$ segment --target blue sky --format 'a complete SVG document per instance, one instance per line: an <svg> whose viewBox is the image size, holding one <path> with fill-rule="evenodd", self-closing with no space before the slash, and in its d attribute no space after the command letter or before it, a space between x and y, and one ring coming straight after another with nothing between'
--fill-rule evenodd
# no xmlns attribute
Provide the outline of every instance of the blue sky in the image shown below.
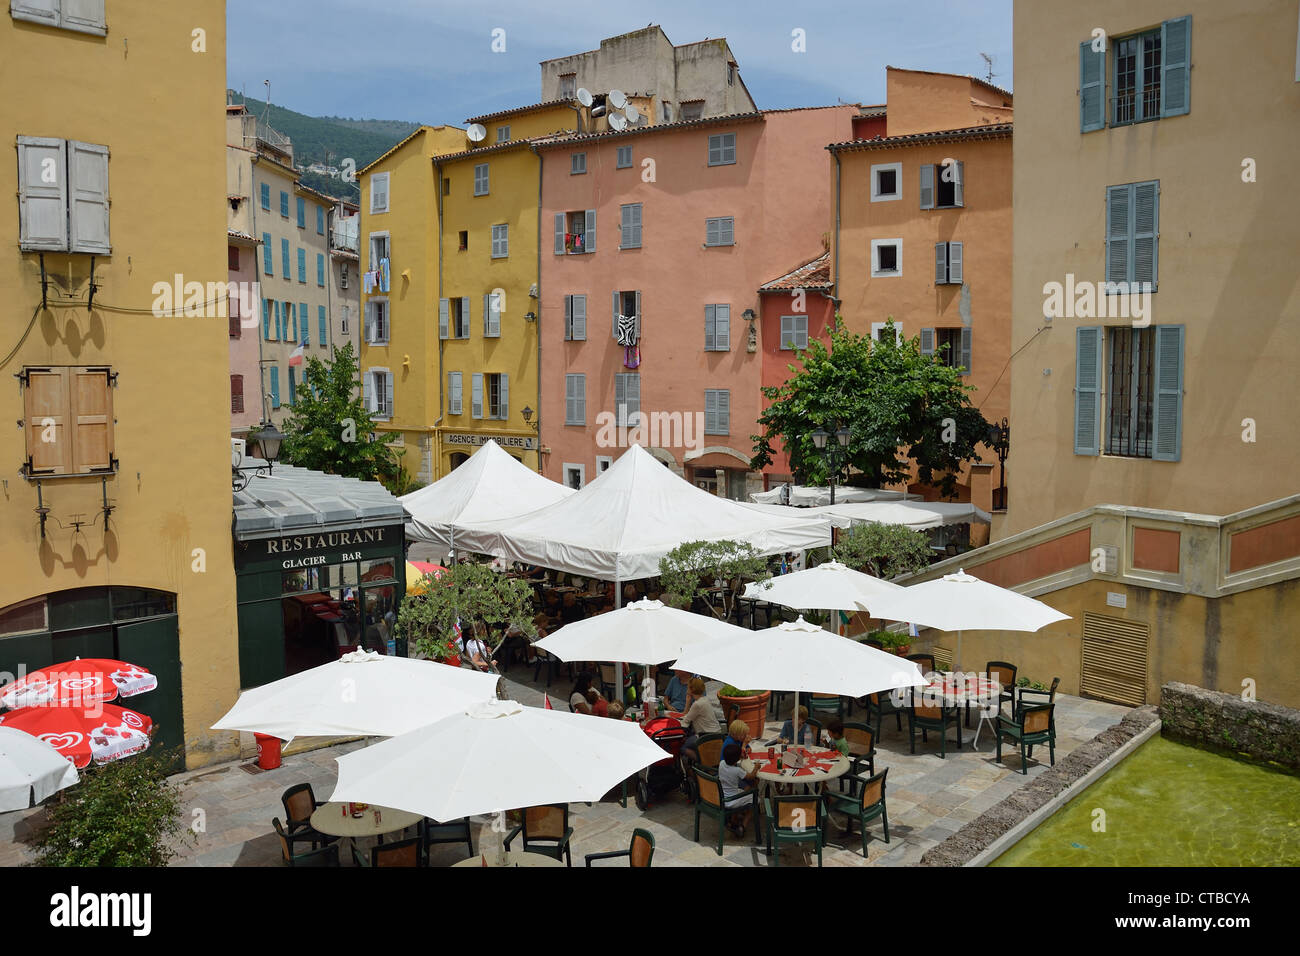
<svg viewBox="0 0 1300 956"><path fill-rule="evenodd" d="M711 4L688 0L647 3L607 0L601 2L540 4L533 0L486 3L449 3L444 0L274 0L228 0L228 86L261 100L270 79L272 102L307 114L462 124L467 117L539 101L541 60L596 48L602 39L658 22L675 45L726 36L739 62L742 76L760 108L823 105L837 101L884 102L885 65L985 76L982 52L994 57L995 85L1012 88L1012 0L865 0L822 3L767 0ZM793 29L806 31L806 53L791 51ZM491 52L492 31L505 29L506 52Z"/></svg>

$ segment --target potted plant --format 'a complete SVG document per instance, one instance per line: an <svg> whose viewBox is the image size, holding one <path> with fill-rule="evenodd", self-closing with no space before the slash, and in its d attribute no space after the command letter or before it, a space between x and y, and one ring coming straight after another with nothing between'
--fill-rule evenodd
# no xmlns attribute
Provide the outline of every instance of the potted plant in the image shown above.
<svg viewBox="0 0 1300 956"><path fill-rule="evenodd" d="M911 649L911 636L907 631L899 632L883 629L868 632L862 640L867 641L878 641L886 651L904 657Z"/></svg>
<svg viewBox="0 0 1300 956"><path fill-rule="evenodd" d="M768 703L772 692L765 690L748 690L738 689L731 685L726 685L719 689L717 696L727 724L736 719L744 721L748 726L752 737L762 737Z"/></svg>

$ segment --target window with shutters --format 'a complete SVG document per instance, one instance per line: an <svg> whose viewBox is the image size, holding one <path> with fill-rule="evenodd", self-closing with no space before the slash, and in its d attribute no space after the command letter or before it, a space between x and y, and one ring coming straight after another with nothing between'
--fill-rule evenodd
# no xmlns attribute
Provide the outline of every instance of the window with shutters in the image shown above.
<svg viewBox="0 0 1300 956"><path fill-rule="evenodd" d="M298 281L305 284L307 280L307 269L306 250L302 248L297 248L297 259Z"/></svg>
<svg viewBox="0 0 1300 956"><path fill-rule="evenodd" d="M1163 21L1159 28L1110 39L1108 44L1085 41L1080 44L1080 131L1087 132L1104 129L1108 114L1111 126L1120 126L1186 114L1190 112L1190 77L1191 15ZM1110 96L1106 96L1108 81Z"/></svg>
<svg viewBox="0 0 1300 956"><path fill-rule="evenodd" d="M484 384L486 404L486 418L498 420L508 420L508 375L496 373L485 373L484 378Z"/></svg>
<svg viewBox="0 0 1300 956"><path fill-rule="evenodd" d="M501 143L508 142L511 138L511 128L509 124L503 125L497 127L496 136L496 142Z"/></svg>
<svg viewBox="0 0 1300 956"><path fill-rule="evenodd" d="M943 242L935 244L935 284L952 284L961 285L963 281L963 271L964 247L962 242Z"/></svg>
<svg viewBox="0 0 1300 956"><path fill-rule="evenodd" d="M1183 326L1156 326L1136 328L1126 327L1105 328L1105 362L1097 345L1102 328L1079 329L1077 395L1082 394L1086 401L1076 400L1076 454L1097 454L1097 441L1087 441L1096 431L1097 394L1104 391L1104 454L1177 462L1181 455L1181 420L1183 389Z"/></svg>
<svg viewBox="0 0 1300 956"><path fill-rule="evenodd" d="M375 418L392 419L394 403L392 374L386 369L380 369L374 368L369 371L369 409Z"/></svg>
<svg viewBox="0 0 1300 956"><path fill-rule="evenodd" d="M888 277L901 276L901 238L871 240L872 268L872 277Z"/></svg>
<svg viewBox="0 0 1300 956"><path fill-rule="evenodd" d="M633 167L633 146L628 146L621 146L617 148L616 161L616 168L620 169Z"/></svg>
<svg viewBox="0 0 1300 956"><path fill-rule="evenodd" d="M595 233L596 223L595 210L585 210L556 214L556 224L557 232L556 253L563 252L567 254L582 254L595 252Z"/></svg>
<svg viewBox="0 0 1300 956"><path fill-rule="evenodd" d="M108 146L44 137L18 136L19 246L26 251L64 251L100 254L110 254L108 163Z"/></svg>
<svg viewBox="0 0 1300 956"><path fill-rule="evenodd" d="M485 163L474 166L473 194L475 196L489 195L489 164Z"/></svg>
<svg viewBox="0 0 1300 956"><path fill-rule="evenodd" d="M280 193L280 213L282 217L287 219L289 216L289 196L288 192L282 190Z"/></svg>
<svg viewBox="0 0 1300 956"><path fill-rule="evenodd" d="M389 340L389 328L388 299L380 297L369 299L366 304L366 341L370 344L387 344Z"/></svg>
<svg viewBox="0 0 1300 956"><path fill-rule="evenodd" d="M370 181L370 215L389 212L389 198L390 172L371 174Z"/></svg>
<svg viewBox="0 0 1300 956"><path fill-rule="evenodd" d="M508 257L508 224L496 224L491 226L491 258L503 258Z"/></svg>
<svg viewBox="0 0 1300 956"><path fill-rule="evenodd" d="M325 282L325 261L324 254L318 252L316 261L317 269L317 285L324 288Z"/></svg>
<svg viewBox="0 0 1300 956"><path fill-rule="evenodd" d="M114 452L113 386L116 376L108 367L25 367L19 377L24 391L24 421L27 460L21 471L27 477L67 476L114 472L118 464Z"/></svg>
<svg viewBox="0 0 1300 956"><path fill-rule="evenodd" d="M1134 457L1151 457L1154 371L1154 328L1108 328L1107 333L1107 390L1105 450L1107 454Z"/></svg>
<svg viewBox="0 0 1300 956"><path fill-rule="evenodd" d="M565 295L565 341L581 341L586 340L587 309L587 296L583 294Z"/></svg>
<svg viewBox="0 0 1300 956"><path fill-rule="evenodd" d="M639 290L616 290L612 292L611 305L611 324L612 336L616 343L626 348L636 346L640 343L642 331L641 314L641 294Z"/></svg>
<svg viewBox="0 0 1300 956"><path fill-rule="evenodd" d="M780 350L801 350L808 348L808 315L786 315L780 317Z"/></svg>
<svg viewBox="0 0 1300 956"><path fill-rule="evenodd" d="M462 339L468 339L470 335L470 312L467 297L449 299L449 307L451 338Z"/></svg>
<svg viewBox="0 0 1300 956"><path fill-rule="evenodd" d="M729 390L705 390L705 418L704 433L712 435L729 435Z"/></svg>
<svg viewBox="0 0 1300 956"><path fill-rule="evenodd" d="M566 404L565 425L581 426L586 424L585 407L586 398L585 389L585 374L566 374L565 379L566 393L565 398Z"/></svg>
<svg viewBox="0 0 1300 956"><path fill-rule="evenodd" d="M901 185L901 163L891 163L889 164L875 164L871 166L870 174L871 202L891 201L900 200L902 196Z"/></svg>
<svg viewBox="0 0 1300 956"><path fill-rule="evenodd" d="M957 328L935 328L935 350L940 362L948 367L957 368L963 367L960 359L961 353L961 336L962 330Z"/></svg>
<svg viewBox="0 0 1300 956"><path fill-rule="evenodd" d="M710 135L708 139L708 166L732 164L736 163L736 133L723 133Z"/></svg>
<svg viewBox="0 0 1300 956"><path fill-rule="evenodd" d="M261 208L267 211L271 211L270 188L269 183L261 183L260 188Z"/></svg>
<svg viewBox="0 0 1300 956"><path fill-rule="evenodd" d="M298 228L306 228L306 203L304 197L296 197L296 219Z"/></svg>
<svg viewBox="0 0 1300 956"><path fill-rule="evenodd" d="M231 409L231 414L239 414L244 412L244 390L243 375L231 374L230 379Z"/></svg>
<svg viewBox="0 0 1300 956"><path fill-rule="evenodd" d="M448 414L463 415L463 372L449 372L448 379Z"/></svg>
<svg viewBox="0 0 1300 956"><path fill-rule="evenodd" d="M570 171L571 175L584 174L587 172L586 156L585 152L571 154L571 167Z"/></svg>
<svg viewBox="0 0 1300 956"><path fill-rule="evenodd" d="M106 35L105 0L11 0L10 11L13 19L32 22L67 30L102 36Z"/></svg>
<svg viewBox="0 0 1300 956"><path fill-rule="evenodd" d="M706 235L705 246L730 246L735 244L734 225L734 217L723 217L706 219Z"/></svg>
<svg viewBox="0 0 1300 956"><path fill-rule="evenodd" d="M228 269L231 271L238 271L240 267L240 263L239 246L228 246Z"/></svg>
<svg viewBox="0 0 1300 956"><path fill-rule="evenodd" d="M1106 199L1106 294L1124 294L1140 291L1148 283L1150 291L1156 292L1158 273L1159 199L1159 180L1107 187Z"/></svg>
<svg viewBox="0 0 1300 956"><path fill-rule="evenodd" d="M370 262L372 269L378 269L381 261L390 257L390 234L387 232L371 233L369 237L370 249Z"/></svg>
<svg viewBox="0 0 1300 956"><path fill-rule="evenodd" d="M615 381L615 407L617 426L622 427L637 427L640 420L641 404L640 377L639 373L616 373L614 377Z"/></svg>
<svg viewBox="0 0 1300 956"><path fill-rule="evenodd" d="M640 248L642 243L642 203L621 205L621 226L620 249Z"/></svg>
<svg viewBox="0 0 1300 956"><path fill-rule="evenodd" d="M705 304L705 342L704 347L706 351L728 351L730 347L730 304Z"/></svg>

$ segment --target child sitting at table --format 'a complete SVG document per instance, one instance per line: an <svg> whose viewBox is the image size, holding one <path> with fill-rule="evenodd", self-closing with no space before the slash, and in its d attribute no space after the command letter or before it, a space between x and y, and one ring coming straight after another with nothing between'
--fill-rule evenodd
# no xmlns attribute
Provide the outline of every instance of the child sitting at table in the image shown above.
<svg viewBox="0 0 1300 956"><path fill-rule="evenodd" d="M586 692L586 698L592 714L599 717L605 717L609 716L609 705L605 698L593 687L589 687Z"/></svg>
<svg viewBox="0 0 1300 956"><path fill-rule="evenodd" d="M741 746L733 743L724 747L718 777L721 784L725 809L740 811L728 816L728 828L738 836L743 836L753 809L752 798L754 785L746 786L746 782L755 780L757 772L757 763L747 774L739 764L741 757Z"/></svg>
<svg viewBox="0 0 1300 956"><path fill-rule="evenodd" d="M613 701L608 704L607 715L610 718L620 720L624 719L624 707L619 701Z"/></svg>
<svg viewBox="0 0 1300 956"><path fill-rule="evenodd" d="M800 723L798 740L798 744L805 746L808 742L808 726L806 722L808 717L808 708L801 704L798 708L798 719ZM784 744L789 744L793 742L794 733L792 725L793 717L784 722L780 731L778 742Z"/></svg>
<svg viewBox="0 0 1300 956"><path fill-rule="evenodd" d="M849 756L849 744L844 735L843 723L841 718L833 717L828 722L827 726L828 744L836 750L843 756Z"/></svg>

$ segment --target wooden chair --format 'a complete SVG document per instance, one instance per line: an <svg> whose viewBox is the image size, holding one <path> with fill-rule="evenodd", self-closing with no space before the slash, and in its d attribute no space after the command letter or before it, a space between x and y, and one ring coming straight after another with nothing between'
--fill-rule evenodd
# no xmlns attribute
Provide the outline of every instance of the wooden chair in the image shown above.
<svg viewBox="0 0 1300 956"><path fill-rule="evenodd" d="M999 710L1003 702L1009 702L1011 706L1010 711L1013 718L1017 708L1016 700L1017 696L1016 689L1017 669L1015 665L1001 661L991 661L986 664L985 672L990 679L998 681L1002 689L998 699Z"/></svg>
<svg viewBox="0 0 1300 956"><path fill-rule="evenodd" d="M924 653L913 654L907 655L906 659L916 663L924 676L936 671L934 654Z"/></svg>
<svg viewBox="0 0 1300 956"><path fill-rule="evenodd" d="M309 842L314 849L335 842L338 838L320 833L311 826L310 819L315 810L324 804L314 798L314 791L309 783L302 783L290 787L283 792L281 799L286 818L286 835L291 844L299 842Z"/></svg>
<svg viewBox="0 0 1300 956"><path fill-rule="evenodd" d="M718 835L716 853L721 856L727 825L727 817L737 809L727 809L723 795L721 782L717 776L697 767L693 769L694 789L697 796L695 803L695 823L694 840L699 843L700 835L700 815L708 815L718 821ZM757 820L755 832L757 838Z"/></svg>
<svg viewBox="0 0 1300 956"><path fill-rule="evenodd" d="M1038 704L1054 704L1055 694L1061 681L1061 677L1054 677L1048 691L1038 690L1026 687L1019 688L1015 708L1017 712L1027 706Z"/></svg>
<svg viewBox="0 0 1300 956"><path fill-rule="evenodd" d="M423 841L422 850L426 866L428 863L430 847L437 844L453 844L464 843L467 847L467 857L472 857L474 853L469 817L465 817L458 821L443 824L424 817L420 825L420 835Z"/></svg>
<svg viewBox="0 0 1300 956"><path fill-rule="evenodd" d="M637 827L633 832L628 849L624 850L590 854L585 855L585 865L589 868L594 860L609 859L626 856L630 867L651 867L655 848L654 836L647 830Z"/></svg>
<svg viewBox="0 0 1300 956"><path fill-rule="evenodd" d="M876 754L874 745L875 734L867 723L847 722L843 724L844 737L848 743L851 766L849 773L840 777L840 790L843 791L846 778L850 780L857 777L865 766L870 774L874 774L874 758Z"/></svg>
<svg viewBox="0 0 1300 956"><path fill-rule="evenodd" d="M283 860L289 866L317 866L336 867L340 865L337 844L326 846L297 854L293 849L293 841L287 833L278 817L273 817L273 828L281 843Z"/></svg>
<svg viewBox="0 0 1300 956"><path fill-rule="evenodd" d="M368 858L353 844L352 854L355 864L360 867L381 868L395 867L404 868L417 868L426 866L420 836L395 842L380 844L370 849Z"/></svg>
<svg viewBox="0 0 1300 956"><path fill-rule="evenodd" d="M523 823L513 829L504 841L505 850L509 851L511 841L522 832L524 851L541 853L556 859L564 859L567 866L571 866L571 839L574 831L569 825L569 804L556 804L525 808Z"/></svg>
<svg viewBox="0 0 1300 956"><path fill-rule="evenodd" d="M767 825L767 851L772 857L774 866L779 866L779 852L782 844L798 844L812 842L815 846L819 868L822 864L822 852L825 841L825 830L824 802L820 796L806 795L775 796L764 803Z"/></svg>
<svg viewBox="0 0 1300 956"><path fill-rule="evenodd" d="M722 759L723 744L725 740L725 735L720 733L700 734L696 741L696 749L699 757L698 765L712 773L716 773Z"/></svg>
<svg viewBox="0 0 1300 956"><path fill-rule="evenodd" d="M855 818L859 821L864 859L868 856L867 843L867 824L878 817L883 821L885 843L890 842L885 796L886 777L888 768L865 779L854 777L849 794L827 792L828 810L847 813L846 832L852 834L852 823Z"/></svg>
<svg viewBox="0 0 1300 956"><path fill-rule="evenodd" d="M897 731L902 732L902 716L905 708L895 706L892 694L888 692L871 693L867 698L868 723L874 718L876 738L880 739L884 716L891 713L896 719Z"/></svg>
<svg viewBox="0 0 1300 956"><path fill-rule="evenodd" d="M941 760L946 756L946 730L950 723L957 727L957 745L960 750L962 745L961 723L954 709L940 705L917 704L914 697L913 702L908 708L908 716L911 753L915 754L915 736L917 729L921 730L923 742L928 742L928 730L934 729L940 733L941 743Z"/></svg>
<svg viewBox="0 0 1300 956"><path fill-rule="evenodd" d="M1054 724L1054 704L1040 704L1021 708L1016 720L1000 717L998 722L996 762L1002 762L1002 739L1010 739L1019 744L1021 759L1021 773L1027 776L1027 747L1031 751L1033 745L1047 743L1049 747L1050 757L1050 765L1054 766L1055 729Z"/></svg>

